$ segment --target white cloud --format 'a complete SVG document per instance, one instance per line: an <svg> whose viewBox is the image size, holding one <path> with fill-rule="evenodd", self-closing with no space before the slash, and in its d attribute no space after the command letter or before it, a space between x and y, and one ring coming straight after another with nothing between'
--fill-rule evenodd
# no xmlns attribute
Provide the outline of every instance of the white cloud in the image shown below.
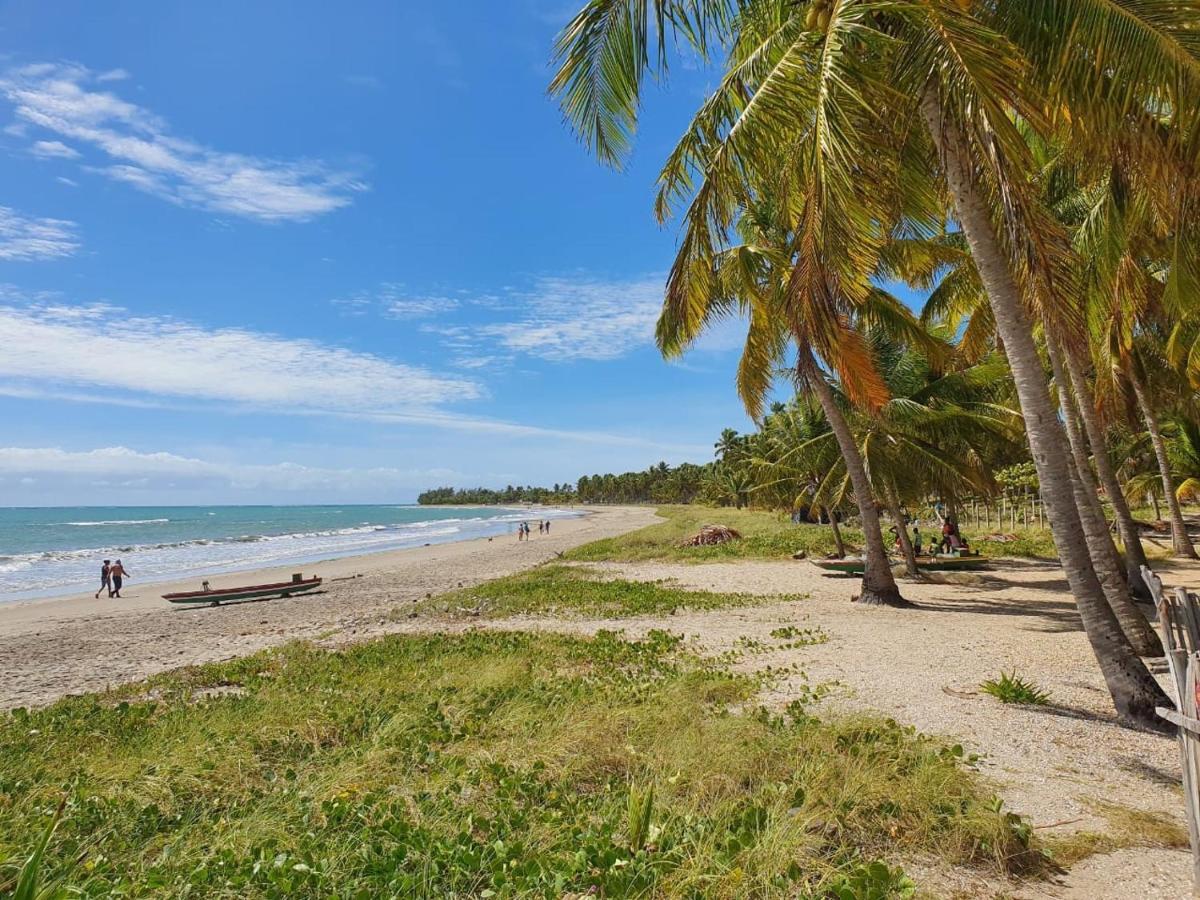
<svg viewBox="0 0 1200 900"><path fill-rule="evenodd" d="M171 134L165 121L148 110L92 85L113 80L115 71L98 76L80 65L38 64L11 70L0 76L0 92L13 104L18 126L34 126L99 150L109 158L109 164L89 169L180 205L192 206L262 221L304 221L346 206L350 201L349 194L366 188L349 173L333 171L317 161L281 161L218 150Z"/></svg>
<svg viewBox="0 0 1200 900"><path fill-rule="evenodd" d="M71 179L64 176L59 176L55 179L61 183L71 187L77 187L78 183Z"/></svg>
<svg viewBox="0 0 1200 900"><path fill-rule="evenodd" d="M54 141L38 140L31 147L31 151L34 155L45 158L75 159L81 155L77 151L60 141Z"/></svg>
<svg viewBox="0 0 1200 900"><path fill-rule="evenodd" d="M211 329L165 317L132 316L119 307L100 305L64 305L43 294L21 306L12 303L20 296L0 286L0 346L21 347L21 353L0 354L0 396L149 408L216 404L223 411L253 410L277 414L349 417L379 423L590 444L647 447L670 452L692 453L696 448L627 434L548 428L445 411L447 404L485 398L483 386L470 377L447 375L302 338L289 338L241 329ZM118 345L118 352L98 352L97 334Z"/></svg>
<svg viewBox="0 0 1200 900"><path fill-rule="evenodd" d="M209 401L282 411L344 413L394 413L482 397L483 391L475 382L304 339L293 339L241 329L210 329L169 318L132 316L116 307L51 305L43 301L24 306L0 306L0 345L23 348L20 353L0 354L0 377L11 385L95 389L134 398L148 396ZM97 334L119 343L121 352L97 352Z"/></svg>
<svg viewBox="0 0 1200 900"><path fill-rule="evenodd" d="M101 83L121 81L129 79L131 76L129 72L122 68L115 68L101 73L96 76L96 80Z"/></svg>
<svg viewBox="0 0 1200 900"><path fill-rule="evenodd" d="M24 216L7 207L0 207L0 260L11 261L28 261L58 258L72 255L80 246L76 236L76 224L72 221L49 218L32 218Z"/></svg>
<svg viewBox="0 0 1200 900"><path fill-rule="evenodd" d="M516 321L480 326L478 335L492 338L507 350L549 360L611 360L625 355L634 347L651 343L663 296L663 280L660 275L624 281L604 281L587 278L545 277L538 279L531 290L515 294L513 298L522 313Z"/></svg>
<svg viewBox="0 0 1200 900"><path fill-rule="evenodd" d="M24 484L34 483L38 478L51 478L61 487L64 481L93 484L138 482L137 486L147 488L208 486L250 491L321 491L345 493L368 492L386 494L389 490L422 487L438 480L453 480L461 476L455 471L443 468L405 469L386 467L337 469L307 466L289 462L266 464L215 462L163 452L147 453L121 446L82 451L71 451L58 448L0 448L0 478L12 478Z"/></svg>
<svg viewBox="0 0 1200 900"><path fill-rule="evenodd" d="M440 334L447 345L460 353L460 364L470 368L470 361L486 352L512 355L517 354L558 362L581 360L606 361L621 358L633 351L654 346L654 329L662 307L666 275L653 274L636 278L605 280L585 275L540 277L528 289L504 288L502 294L472 298L472 304L497 311L518 313L511 320L464 327L453 325L426 325L423 330ZM725 352L743 347L746 325L740 317L732 316L713 323L689 349L696 352Z"/></svg>
<svg viewBox="0 0 1200 900"><path fill-rule="evenodd" d="M455 310L460 304L456 299L444 297L430 296L432 297L400 297L385 301L384 306L384 315L390 318L402 320L406 319L425 318L442 314Z"/></svg>
<svg viewBox="0 0 1200 900"><path fill-rule="evenodd" d="M434 317L456 310L461 305L461 301L451 297L429 294L411 294L402 284L391 282L382 282L374 290L358 292L348 297L335 299L331 302L347 315L360 316L375 310L389 319L408 320Z"/></svg>

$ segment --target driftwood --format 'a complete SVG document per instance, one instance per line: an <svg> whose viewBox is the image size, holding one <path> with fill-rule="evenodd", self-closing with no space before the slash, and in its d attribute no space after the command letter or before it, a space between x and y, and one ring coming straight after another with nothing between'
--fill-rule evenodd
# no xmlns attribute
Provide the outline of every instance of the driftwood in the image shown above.
<svg viewBox="0 0 1200 900"><path fill-rule="evenodd" d="M1166 708L1156 708L1157 716L1177 726L1182 772L1182 782L1193 861L1193 897L1200 897L1200 711L1200 606L1195 595L1180 586L1171 596L1164 591L1161 581L1150 568L1142 566L1141 571L1155 601L1169 669L1178 699L1178 711Z"/></svg>
<svg viewBox="0 0 1200 900"><path fill-rule="evenodd" d="M704 525L698 533L681 542L681 546L696 546L715 545L740 539L741 535L738 531L722 525Z"/></svg>

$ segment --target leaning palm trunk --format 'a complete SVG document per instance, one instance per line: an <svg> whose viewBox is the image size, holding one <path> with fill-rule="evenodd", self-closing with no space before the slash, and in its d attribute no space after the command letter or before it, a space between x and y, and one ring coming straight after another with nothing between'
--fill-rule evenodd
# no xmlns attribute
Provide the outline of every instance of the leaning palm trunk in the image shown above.
<svg viewBox="0 0 1200 900"><path fill-rule="evenodd" d="M1197 553L1188 536L1181 509L1175 490L1166 448L1157 417L1146 393L1145 387L1135 370L1135 365L1130 364L1127 370L1127 374L1148 429L1160 473L1165 498L1171 525L1174 556L1182 558L1197 559Z"/></svg>
<svg viewBox="0 0 1200 900"><path fill-rule="evenodd" d="M1013 376L1054 539L1085 630L1120 718L1134 726L1163 730L1163 723L1156 715L1154 707L1171 703L1126 639L1095 574L1075 503L1064 434L1055 414L1021 295L993 226L991 213L970 166L968 147L956 123L943 113L935 84L927 86L921 102L922 115L941 156L949 191L986 291Z"/></svg>
<svg viewBox="0 0 1200 900"><path fill-rule="evenodd" d="M1104 516L1095 482L1093 478L1075 405L1071 402L1072 382L1065 370L1062 348L1047 328L1046 344L1058 390L1058 397L1074 462L1071 466L1079 517L1086 537L1090 556L1106 597L1123 631L1139 656L1162 656L1162 644L1144 616L1133 602L1128 585L1122 576L1122 566Z"/></svg>
<svg viewBox="0 0 1200 900"><path fill-rule="evenodd" d="M846 550L839 524L837 520L835 512L827 507L822 507L829 519L834 539L837 558L844 559L846 555Z"/></svg>
<svg viewBox="0 0 1200 900"><path fill-rule="evenodd" d="M1141 573L1141 566L1149 565L1140 538L1140 534L1109 457L1104 432L1096 413L1095 402L1082 366L1075 351L1069 346L1064 348L1065 363L1078 401L1079 411L1090 443L1098 477L1113 507L1115 520L1125 551L1126 579L1133 597L1149 600L1151 595Z"/></svg>
<svg viewBox="0 0 1200 900"><path fill-rule="evenodd" d="M887 493L887 501L889 512L896 525L898 542L900 546L905 563L906 573L911 576L918 576L918 571L915 553L909 537L902 509L894 491L889 489Z"/></svg>
<svg viewBox="0 0 1200 900"><path fill-rule="evenodd" d="M882 535L878 512L875 506L870 483L861 454L832 390L810 355L807 356L809 380L835 436L845 464L860 512L864 534L864 572L859 602L872 605L907 606L908 602L902 597L892 574Z"/></svg>

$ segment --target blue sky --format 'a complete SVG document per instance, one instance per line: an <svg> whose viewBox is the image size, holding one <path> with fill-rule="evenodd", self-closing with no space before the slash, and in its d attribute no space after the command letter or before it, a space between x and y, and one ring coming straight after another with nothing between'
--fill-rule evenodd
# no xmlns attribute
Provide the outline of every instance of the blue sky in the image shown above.
<svg viewBox="0 0 1200 900"><path fill-rule="evenodd" d="M583 473L643 468L658 461L707 460L721 427L750 427L732 388L740 333L735 323L707 338L680 363L665 364L652 347L651 330L677 233L656 226L651 209L655 173L712 76L677 66L667 91L651 94L635 155L624 173L603 169L578 145L545 92L552 38L574 9L570 0L469 1L451 4L275 2L107 3L12 1L0 6L0 355L0 504L410 501L422 486L570 482Z"/></svg>

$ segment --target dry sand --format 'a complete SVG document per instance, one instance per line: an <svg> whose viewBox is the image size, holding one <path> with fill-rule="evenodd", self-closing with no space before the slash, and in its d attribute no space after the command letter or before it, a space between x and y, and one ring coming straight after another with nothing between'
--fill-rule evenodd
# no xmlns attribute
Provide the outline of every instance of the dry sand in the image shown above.
<svg viewBox="0 0 1200 900"><path fill-rule="evenodd" d="M553 535L518 544L511 536L338 560L305 567L330 579L360 574L362 578L328 583L325 592L289 600L189 609L170 608L158 597L168 586L132 586L123 602L74 597L0 605L0 706L45 704L64 694L98 689L173 668L241 655L300 637L337 645L381 634L482 627L540 629L587 633L616 626L635 636L656 627L688 635L701 650L716 653L738 648L741 637L776 647L783 642L769 633L783 625L822 629L830 639L819 645L744 652L738 665L747 668L798 666L804 673L783 677L764 699L780 707L801 694L806 683L837 682L824 706L872 710L963 744L1009 806L1053 834L1107 828L1095 804L1109 801L1183 821L1176 741L1120 728L1058 566L1012 560L975 585L903 582L902 590L918 607L902 610L863 607L847 602L858 581L831 577L807 562L746 562L705 564L617 563L598 566L615 578L668 579L692 588L765 594L809 593L799 602L620 620L524 617L501 621L395 616L393 611L425 596L533 566L575 545L650 524L655 514L643 508L613 508L576 520L555 522ZM1165 898L1190 897L1190 856L1184 851L1135 848L1089 858L1054 882L1019 885L990 882L969 871L911 868L923 885L941 895L958 897ZM980 681L1012 668L1036 681L1054 700L1042 709L1007 706L978 691ZM1200 585L1200 566L1158 565L1167 584ZM291 568L210 579L215 584L273 580L290 575Z"/></svg>

